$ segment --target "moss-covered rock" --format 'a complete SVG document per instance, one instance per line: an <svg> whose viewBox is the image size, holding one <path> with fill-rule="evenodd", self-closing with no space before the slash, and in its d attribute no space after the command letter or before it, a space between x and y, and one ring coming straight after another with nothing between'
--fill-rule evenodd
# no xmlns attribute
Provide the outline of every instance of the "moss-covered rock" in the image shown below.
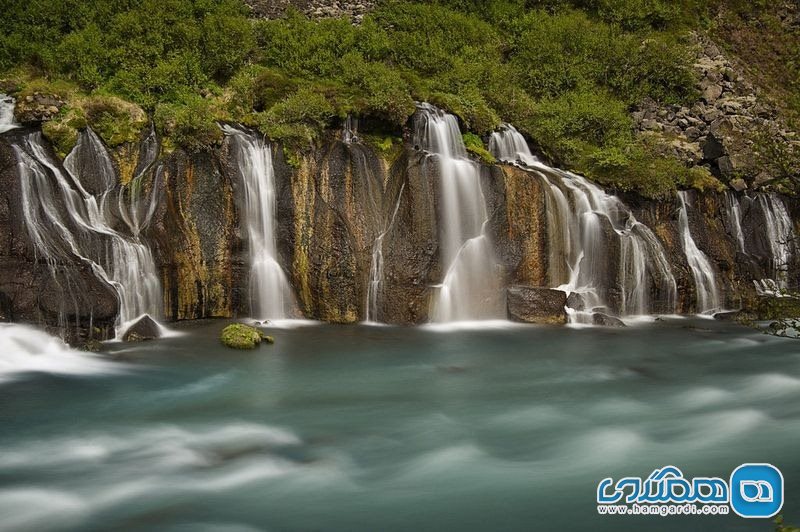
<svg viewBox="0 0 800 532"><path fill-rule="evenodd" d="M495 158L486 148L480 137L472 133L464 133L462 136L467 151L478 157L483 162L489 164L493 164L497 162Z"/></svg>
<svg viewBox="0 0 800 532"><path fill-rule="evenodd" d="M224 345L230 348L237 349L254 349L263 342L271 344L274 343L274 338L266 335L254 327L239 323L235 323L224 328L221 333L221 340Z"/></svg>

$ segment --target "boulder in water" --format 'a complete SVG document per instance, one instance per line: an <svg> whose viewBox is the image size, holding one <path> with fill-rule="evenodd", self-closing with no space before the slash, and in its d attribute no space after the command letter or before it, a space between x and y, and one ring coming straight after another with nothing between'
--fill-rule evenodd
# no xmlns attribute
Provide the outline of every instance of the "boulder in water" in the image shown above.
<svg viewBox="0 0 800 532"><path fill-rule="evenodd" d="M145 315L139 319L130 327L126 331L123 336L123 341L128 342L135 342L151 340L159 338L162 335L160 329L157 323L149 316Z"/></svg>
<svg viewBox="0 0 800 532"><path fill-rule="evenodd" d="M585 300L582 294L575 292L571 292L567 298L566 306L577 311L585 311Z"/></svg>
<svg viewBox="0 0 800 532"><path fill-rule="evenodd" d="M627 327L620 319L601 313L597 312L593 314L593 324L598 326L611 327Z"/></svg>
<svg viewBox="0 0 800 532"><path fill-rule="evenodd" d="M567 320L565 307L568 295L563 291L546 288L540 288L525 286L512 286L507 291L507 303L508 317L514 321L538 324L564 324Z"/></svg>
<svg viewBox="0 0 800 532"><path fill-rule="evenodd" d="M224 345L230 348L237 349L254 349L263 342L271 344L275 342L273 337L264 335L263 333L254 327L239 323L235 323L223 328L221 335L221 340Z"/></svg>

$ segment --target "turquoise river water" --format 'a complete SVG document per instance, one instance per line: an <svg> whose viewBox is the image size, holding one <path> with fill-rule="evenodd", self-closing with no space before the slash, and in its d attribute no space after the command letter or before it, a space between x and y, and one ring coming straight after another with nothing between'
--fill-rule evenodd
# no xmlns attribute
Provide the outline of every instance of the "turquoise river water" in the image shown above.
<svg viewBox="0 0 800 532"><path fill-rule="evenodd" d="M681 530L773 530L769 520L747 520L734 515L698 517L598 516L595 498L597 484L603 477L646 476L656 468L673 464L687 476L726 476L742 462L770 462L781 469L785 478L784 514L789 522L800 523L800 343L714 320L673 318L618 329L537 327L502 324L445 329L299 324L268 330L277 341L254 352L227 351L217 340L224 321L204 321L176 327L180 335L142 344L110 343L99 357L75 353L28 327L0 325L0 530L370 531Z"/></svg>

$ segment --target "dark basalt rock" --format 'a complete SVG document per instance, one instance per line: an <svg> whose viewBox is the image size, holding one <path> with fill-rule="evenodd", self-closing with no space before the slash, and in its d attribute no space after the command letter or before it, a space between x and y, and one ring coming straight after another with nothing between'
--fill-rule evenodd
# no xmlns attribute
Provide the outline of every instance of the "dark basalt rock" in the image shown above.
<svg viewBox="0 0 800 532"><path fill-rule="evenodd" d="M601 313L593 313L593 324L598 326L611 327L627 327L620 319Z"/></svg>
<svg viewBox="0 0 800 532"><path fill-rule="evenodd" d="M538 324L564 324L567 320L565 308L567 297L566 292L547 288L540 288L524 286L514 286L507 289L507 306L509 318L514 321Z"/></svg>
<svg viewBox="0 0 800 532"><path fill-rule="evenodd" d="M138 320L131 326L127 330L123 336L123 341L130 342L135 342L151 340L159 338L161 335L161 331L157 323L149 316L145 315Z"/></svg>
<svg viewBox="0 0 800 532"><path fill-rule="evenodd" d="M579 311L585 311L585 302L584 298L582 294L575 292L571 292L567 298L566 306L572 309Z"/></svg>
<svg viewBox="0 0 800 532"><path fill-rule="evenodd" d="M25 225L16 156L10 145L19 136L31 132L25 128L9 132L0 137L0 314L7 321L34 324L42 327L73 345L81 345L91 339L107 339L113 336L119 305L115 291L108 285L97 278L91 268L67 252L51 266L37 256Z"/></svg>

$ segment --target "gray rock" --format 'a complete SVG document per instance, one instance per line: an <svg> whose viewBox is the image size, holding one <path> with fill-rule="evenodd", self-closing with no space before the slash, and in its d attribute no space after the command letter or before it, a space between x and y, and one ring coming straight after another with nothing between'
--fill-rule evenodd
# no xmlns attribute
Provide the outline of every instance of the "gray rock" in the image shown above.
<svg viewBox="0 0 800 532"><path fill-rule="evenodd" d="M706 160L715 160L723 156L725 152L723 143L721 138L718 137L713 134L709 134L706 138L705 142L703 145L703 155Z"/></svg>
<svg viewBox="0 0 800 532"><path fill-rule="evenodd" d="M664 128L659 122L654 119L644 119L641 123L641 127L645 130L659 131Z"/></svg>
<svg viewBox="0 0 800 532"><path fill-rule="evenodd" d="M582 294L575 292L571 292L567 298L566 302L566 306L572 309L579 311L585 310L585 300Z"/></svg>
<svg viewBox="0 0 800 532"><path fill-rule="evenodd" d="M686 128L685 133L686 137L690 140L693 141L698 140L701 136L702 134L700 130L696 127L693 126L691 127Z"/></svg>
<svg viewBox="0 0 800 532"><path fill-rule="evenodd" d="M722 95L723 89L721 86L715 83L708 86L703 90L702 97L703 100L708 103L713 103Z"/></svg>
<svg viewBox="0 0 800 532"><path fill-rule="evenodd" d="M151 340L159 338L161 335L160 327L156 323L150 316L146 315L142 317L126 330L123 336L123 341L128 342L134 342Z"/></svg>
<svg viewBox="0 0 800 532"><path fill-rule="evenodd" d="M593 324L595 325L607 327L627 327L620 319L601 313L597 312L593 314Z"/></svg>
<svg viewBox="0 0 800 532"><path fill-rule="evenodd" d="M567 321L565 306L567 302L567 294L562 291L546 288L540 288L525 286L512 286L507 291L507 306L509 318L514 321L539 324L563 324Z"/></svg>
<svg viewBox="0 0 800 532"><path fill-rule="evenodd" d="M748 186L744 179L736 178L730 181L730 187L736 191L740 192L748 188Z"/></svg>

